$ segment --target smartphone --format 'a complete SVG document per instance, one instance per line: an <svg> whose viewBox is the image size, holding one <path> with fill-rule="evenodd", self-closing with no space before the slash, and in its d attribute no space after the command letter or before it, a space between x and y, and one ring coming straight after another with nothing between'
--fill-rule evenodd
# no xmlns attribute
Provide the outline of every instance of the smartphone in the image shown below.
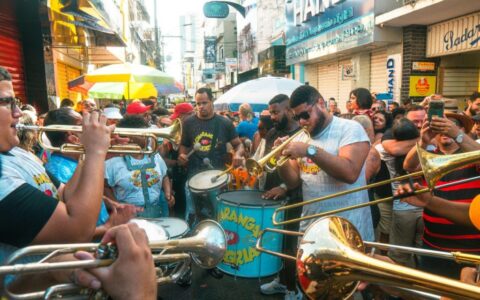
<svg viewBox="0 0 480 300"><path fill-rule="evenodd" d="M443 118L444 114L444 101L442 100L432 100L429 102L428 117L429 122L431 121L432 117L433 116L437 116Z"/></svg>

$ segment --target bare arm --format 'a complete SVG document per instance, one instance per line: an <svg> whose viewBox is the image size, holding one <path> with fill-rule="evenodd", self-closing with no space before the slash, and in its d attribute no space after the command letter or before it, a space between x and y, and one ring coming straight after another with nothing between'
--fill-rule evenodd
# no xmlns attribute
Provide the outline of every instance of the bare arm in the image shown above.
<svg viewBox="0 0 480 300"><path fill-rule="evenodd" d="M85 242L91 240L95 231L96 223L100 210L101 200L103 194L104 170L104 162L107 150L110 144L110 134L114 127L107 127L105 115L100 117L97 112L93 112L90 116L87 112L84 116L83 125L83 132L81 140L86 152L84 164L79 175L77 187L74 191L67 187L64 193L65 203L60 202L47 223L33 240L33 244L63 242Z"/></svg>
<svg viewBox="0 0 480 300"><path fill-rule="evenodd" d="M234 147L235 153L233 159L233 163L235 166L239 166L243 164L243 161L245 153L244 147L242 142L239 137L232 139L230 142L233 147Z"/></svg>
<svg viewBox="0 0 480 300"><path fill-rule="evenodd" d="M381 161L380 156L377 150L373 147L371 147L368 155L366 161L366 166L365 175L367 183L373 176L374 176L379 172L380 168Z"/></svg>
<svg viewBox="0 0 480 300"><path fill-rule="evenodd" d="M406 155L411 148L415 145L417 141L416 139L412 139L412 140L401 141L393 140L386 140L382 141L382 145L384 148L386 152L393 156L401 156Z"/></svg>

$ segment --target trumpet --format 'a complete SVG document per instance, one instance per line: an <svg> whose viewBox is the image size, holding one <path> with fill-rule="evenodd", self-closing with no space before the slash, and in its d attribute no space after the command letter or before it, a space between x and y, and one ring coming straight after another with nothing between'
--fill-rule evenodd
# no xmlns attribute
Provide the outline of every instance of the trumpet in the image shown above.
<svg viewBox="0 0 480 300"><path fill-rule="evenodd" d="M129 137L144 137L149 139L151 143L150 148L141 148L140 146L132 144L126 145L113 145L108 150L109 153L125 154L151 154L156 151L157 145L157 138L165 138L171 141L176 146L180 144L182 132L182 125L180 120L176 120L173 125L166 128L153 129L151 128L146 129L138 128L116 128L112 134ZM37 131L38 136L41 137L46 132L73 132L82 133L82 126L64 125L34 126L29 125L17 124L17 130L32 130ZM43 142L42 138L38 138L38 141L41 147L47 150L64 153L72 153L83 154L85 151L82 145L66 143L58 147L47 145Z"/></svg>
<svg viewBox="0 0 480 300"><path fill-rule="evenodd" d="M297 278L303 292L309 299L348 299L356 290L360 281L364 281L406 289L451 297L455 299L480 299L480 288L476 286L379 260L365 254L365 244L356 228L348 221L340 217L333 216L320 219L310 225L304 233L277 229L266 229L259 235L256 246L256 250L287 259L295 260L297 267ZM262 246L263 237L267 232L271 232L301 237L296 257L273 251Z"/></svg>
<svg viewBox="0 0 480 300"><path fill-rule="evenodd" d="M6 265L0 267L0 275L13 274L17 275L24 274L41 273L66 269L103 267L111 264L116 260L117 250L114 245L103 245L95 243L84 243L82 244L67 244L31 246L20 249L13 253L6 261ZM220 224L212 220L204 220L195 227L192 237L176 240L158 241L150 242L151 250L159 253L152 256L155 263L161 263L182 262L173 270L173 274L167 276L160 272L161 277L156 279L158 284L164 284L174 282L184 274L188 267L191 258L201 268L209 269L215 267L223 258L226 248L227 242L225 233ZM59 293L77 293L85 289L72 284L63 284L53 286L46 290L24 294L13 294L6 285L5 290L10 299L30 299L47 298ZM92 260L76 261L48 262L48 260L59 255L73 253L77 251L86 251L96 253L97 258ZM14 264L20 259L35 255L47 255L39 262L24 264ZM168 252L186 252L190 253L180 253L164 254Z"/></svg>
<svg viewBox="0 0 480 300"><path fill-rule="evenodd" d="M458 184L480 179L480 176L465 179L437 186L435 186L438 180L450 172L458 168L477 162L480 158L480 150L458 154L446 155L439 155L430 153L423 149L417 144L417 152L422 170L420 171L379 182L356 188L313 199L294 204L281 207L276 209L272 216L273 224L278 226L331 215L350 210L360 208L394 200L397 197L388 197L355 205L324 212L312 215L308 215L298 218L281 221L277 221L277 216L280 212L298 207L307 205L345 195L391 183L395 181L407 180L415 177L424 176L428 187L416 191L412 194L417 194L429 192L435 189L439 189Z"/></svg>
<svg viewBox="0 0 480 300"><path fill-rule="evenodd" d="M310 134L306 128L303 128L297 132L286 140L280 145L278 146L259 160L257 161L251 158L246 161L246 167L249 173L253 176L258 177L262 175L265 168L269 173L274 172L277 167L281 166L288 161L289 157L287 156L280 156L277 160L276 157L284 150L287 145L293 141L306 141L310 140Z"/></svg>

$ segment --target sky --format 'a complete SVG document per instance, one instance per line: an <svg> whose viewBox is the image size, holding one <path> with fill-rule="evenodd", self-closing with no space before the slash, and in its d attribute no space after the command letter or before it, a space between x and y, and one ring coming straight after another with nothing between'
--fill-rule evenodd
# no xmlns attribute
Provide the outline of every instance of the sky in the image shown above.
<svg viewBox="0 0 480 300"><path fill-rule="evenodd" d="M180 36L179 19L182 15L196 14L200 16L203 15L202 8L206 0L157 0L157 21L163 36ZM180 53L180 38L169 38L165 37L164 40L165 44L164 53L165 57L171 57L170 61L166 63L165 70L166 72L180 81L182 80L181 60ZM145 3L149 11L154 12L154 0L145 0ZM153 23L153 15L152 18L152 25Z"/></svg>

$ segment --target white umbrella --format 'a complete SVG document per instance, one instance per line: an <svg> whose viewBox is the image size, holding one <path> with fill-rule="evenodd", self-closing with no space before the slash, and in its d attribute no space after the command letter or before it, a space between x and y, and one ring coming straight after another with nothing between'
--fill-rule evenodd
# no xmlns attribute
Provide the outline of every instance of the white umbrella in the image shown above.
<svg viewBox="0 0 480 300"><path fill-rule="evenodd" d="M218 98L214 103L214 105L216 110L225 110L236 111L238 110L238 106L244 103L249 103L252 107L254 111L260 112L268 107L268 102L275 96L279 94L286 94L288 97L298 87L302 85L299 81L289 79L280 77L263 77L242 83L234 87Z"/></svg>

